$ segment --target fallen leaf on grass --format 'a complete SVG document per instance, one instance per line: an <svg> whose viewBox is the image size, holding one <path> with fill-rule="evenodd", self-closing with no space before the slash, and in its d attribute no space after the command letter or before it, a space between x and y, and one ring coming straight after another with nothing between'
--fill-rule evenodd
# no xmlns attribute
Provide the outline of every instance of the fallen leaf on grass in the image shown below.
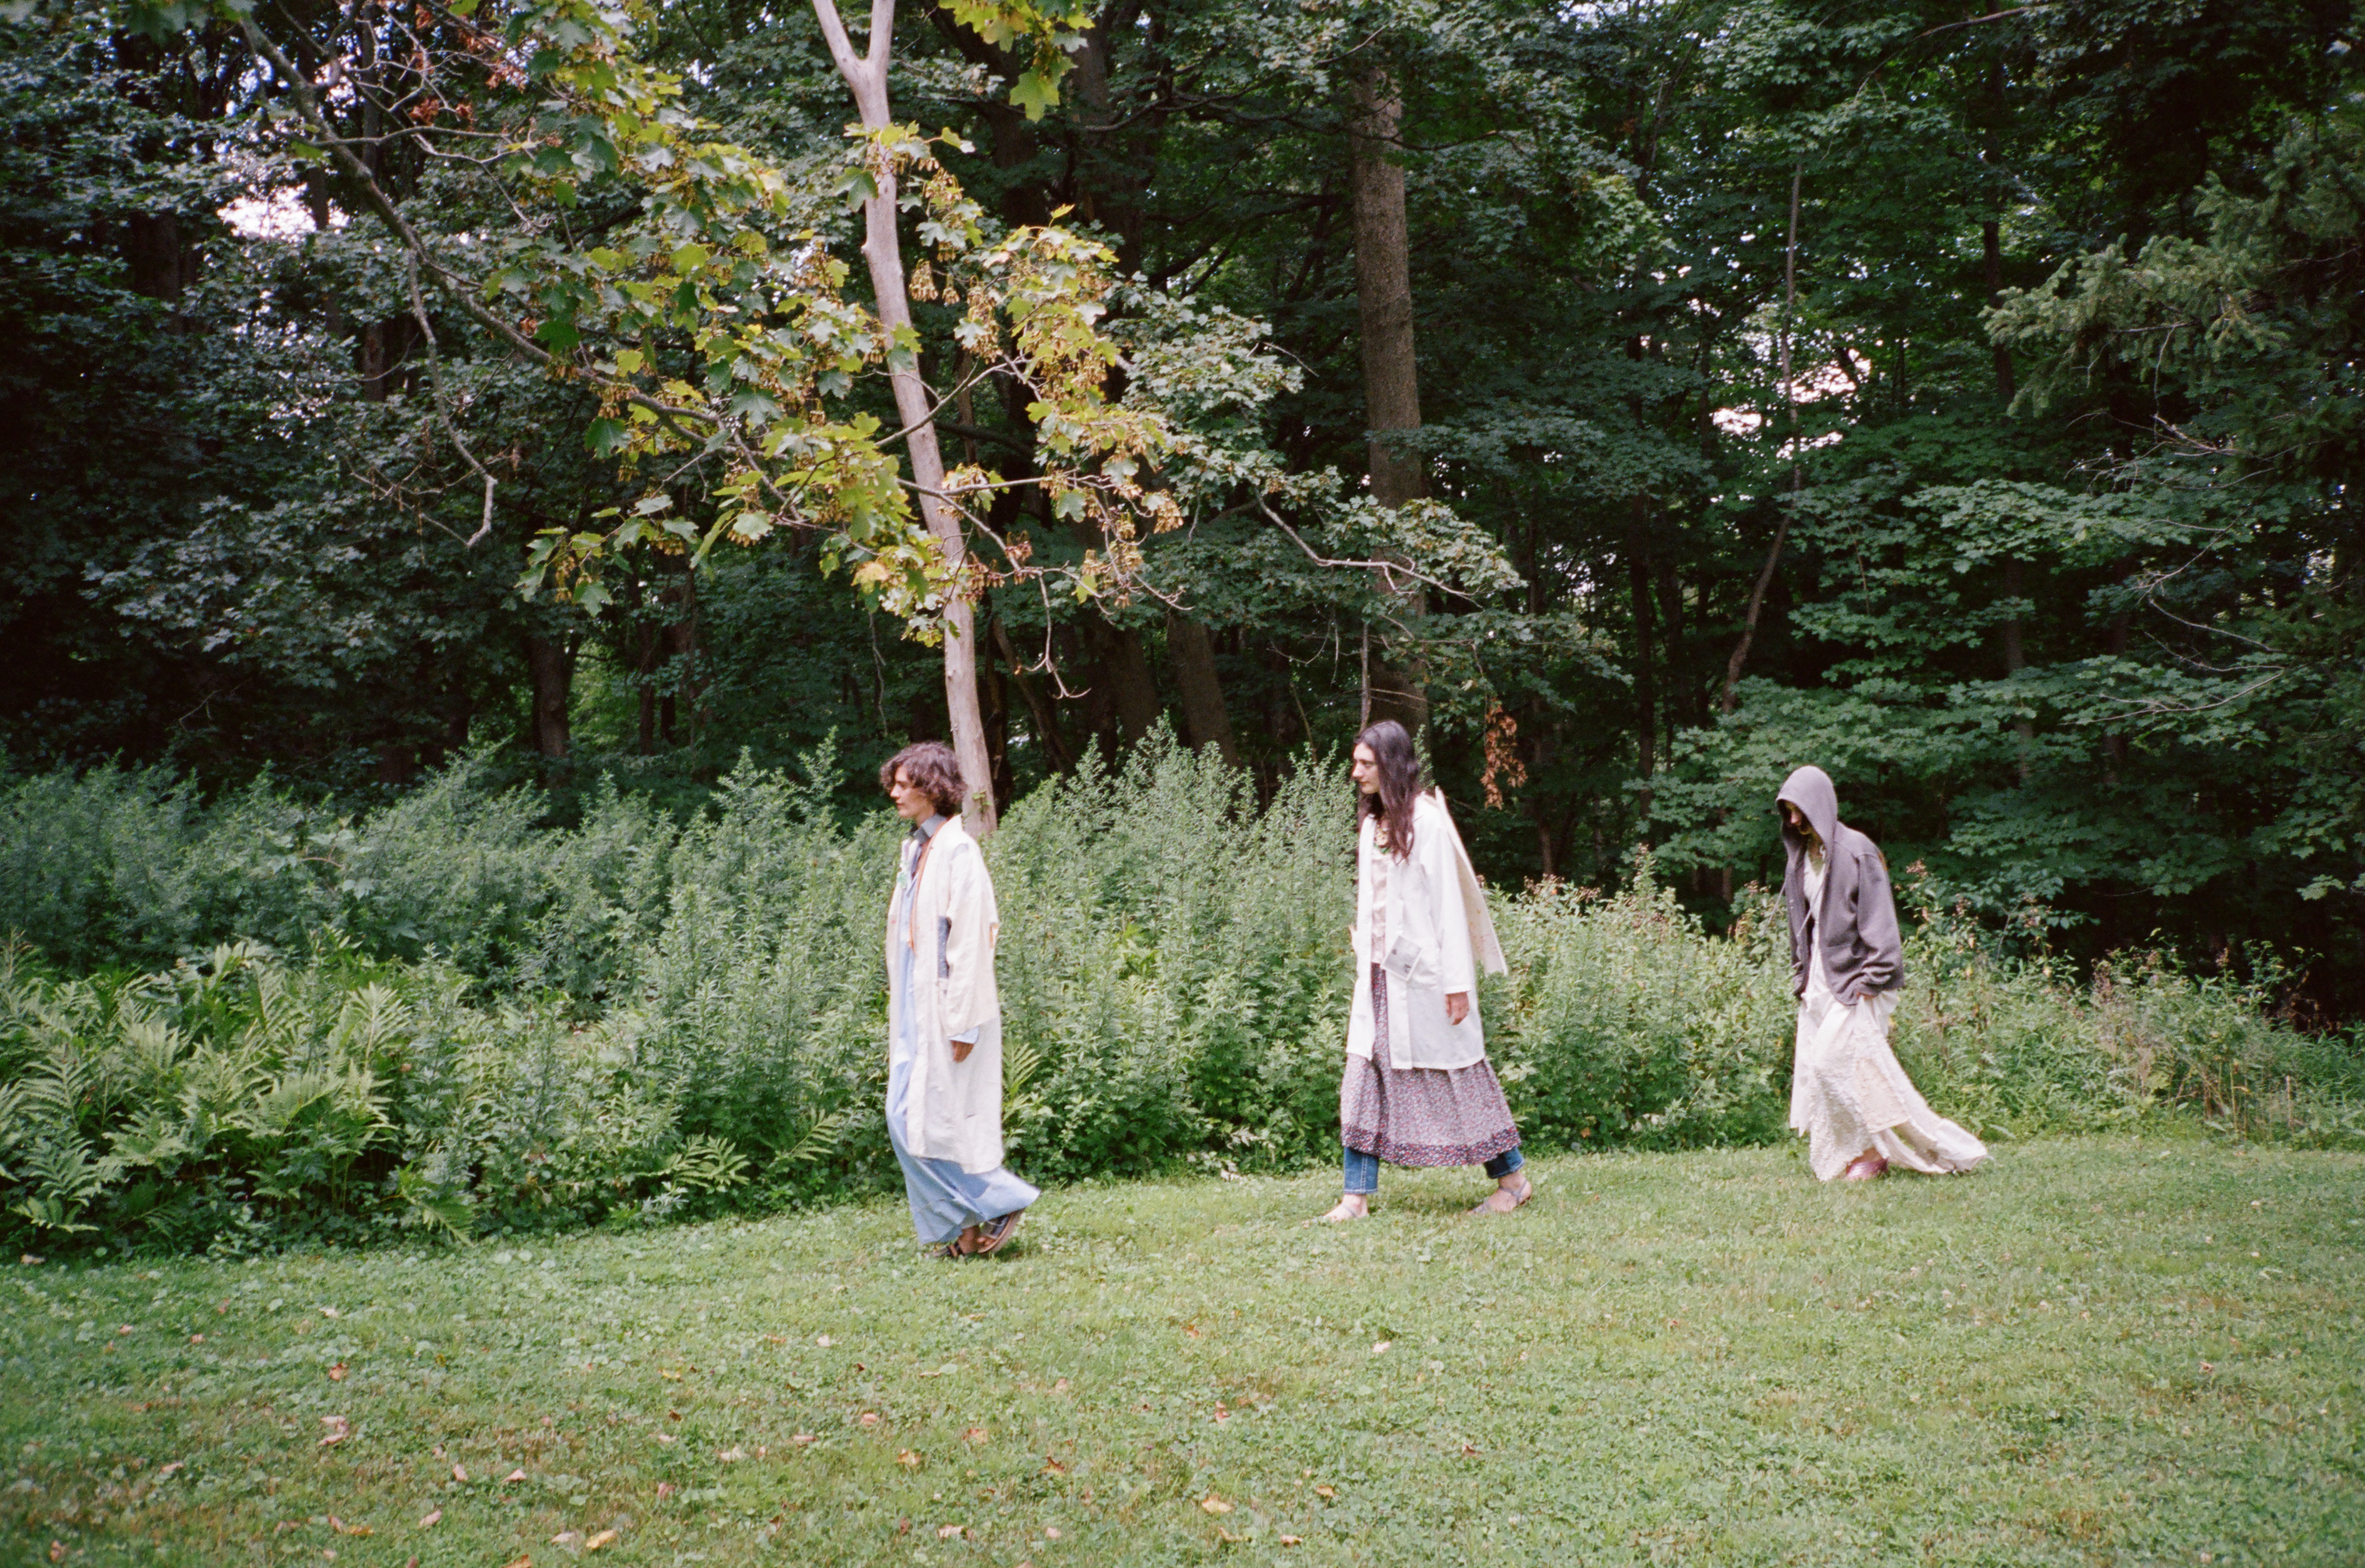
<svg viewBox="0 0 2365 1568"><path fill-rule="evenodd" d="M908 1468L916 1468L922 1462L920 1456L913 1450L907 1449L897 1451L896 1462Z"/></svg>
<svg viewBox="0 0 2365 1568"><path fill-rule="evenodd" d="M1216 1495L1211 1494L1200 1501L1198 1506L1205 1512L1211 1515L1224 1515L1233 1511L1233 1505L1222 1499Z"/></svg>
<svg viewBox="0 0 2365 1568"><path fill-rule="evenodd" d="M1244 1535L1238 1535L1231 1532L1227 1529L1219 1528L1218 1539L1222 1541L1227 1543L1240 1543L1249 1540L1250 1537Z"/></svg>
<svg viewBox="0 0 2365 1568"><path fill-rule="evenodd" d="M455 1482L464 1483L467 1482L469 1478L466 1471L463 1465L454 1462L452 1468L452 1477Z"/></svg>
<svg viewBox="0 0 2365 1568"><path fill-rule="evenodd" d="M1335 1488L1325 1484L1317 1486L1315 1490L1317 1495L1326 1499L1335 1499L1337 1494Z"/></svg>
<svg viewBox="0 0 2365 1568"><path fill-rule="evenodd" d="M200 1333L189 1335L188 1342L192 1344L198 1344L203 1342L205 1336Z"/></svg>
<svg viewBox="0 0 2365 1568"><path fill-rule="evenodd" d="M167 1480L185 1467L185 1462L176 1462L167 1463L159 1469L154 1479L158 1482Z"/></svg>
<svg viewBox="0 0 2365 1568"><path fill-rule="evenodd" d="M333 1382L342 1382L349 1373L345 1362L340 1361L328 1369L328 1376Z"/></svg>
<svg viewBox="0 0 2365 1568"><path fill-rule="evenodd" d="M819 1440L814 1434L805 1433L796 1433L790 1439L791 1443L800 1447L813 1444Z"/></svg>
<svg viewBox="0 0 2365 1568"><path fill-rule="evenodd" d="M963 1440L974 1444L981 1444L988 1441L991 1436L986 1429L981 1427L971 1427L964 1430Z"/></svg>
<svg viewBox="0 0 2365 1568"><path fill-rule="evenodd" d="M1054 1457L1047 1455L1041 1473L1051 1474L1064 1474L1068 1473L1067 1467Z"/></svg>
<svg viewBox="0 0 2365 1568"><path fill-rule="evenodd" d="M339 1310L333 1307L323 1307L319 1309L321 1317L334 1319L340 1316Z"/></svg>
<svg viewBox="0 0 2365 1568"><path fill-rule="evenodd" d="M880 1423L880 1418L878 1413L866 1411L861 1413L857 1417L859 1425L865 1428L876 1428Z"/></svg>
<svg viewBox="0 0 2365 1568"><path fill-rule="evenodd" d="M365 1537L374 1535L374 1529L364 1524L347 1525L332 1513L327 1517L327 1521L333 1532L344 1535Z"/></svg>
<svg viewBox="0 0 2365 1568"><path fill-rule="evenodd" d="M747 1457L744 1449L735 1446L721 1452L716 1456L721 1462L735 1462Z"/></svg>
<svg viewBox="0 0 2365 1568"><path fill-rule="evenodd" d="M1288 1548L1302 1544L1302 1538L1295 1535L1283 1535L1279 1538L1279 1544Z"/></svg>
<svg viewBox="0 0 2365 1568"><path fill-rule="evenodd" d="M550 1544L569 1548L573 1547L582 1540L580 1532L569 1530L559 1533L550 1539Z"/></svg>
<svg viewBox="0 0 2365 1568"><path fill-rule="evenodd" d="M532 1560L529 1554L521 1553L517 1558L503 1565L503 1568L532 1568Z"/></svg>
<svg viewBox="0 0 2365 1568"><path fill-rule="evenodd" d="M319 1446L332 1446L344 1440L349 1436L349 1424L346 1417L340 1416L329 1416L321 1418L322 1425L326 1429L325 1435L319 1440Z"/></svg>
<svg viewBox="0 0 2365 1568"><path fill-rule="evenodd" d="M1464 1440L1460 1449L1460 1453L1464 1456L1477 1456L1480 1452L1480 1449L1474 1444Z"/></svg>
<svg viewBox="0 0 2365 1568"><path fill-rule="evenodd" d="M816 1337L815 1343L817 1347L825 1349L833 1347L835 1341L831 1336L824 1334Z"/></svg>
<svg viewBox="0 0 2365 1568"><path fill-rule="evenodd" d="M503 1478L505 1484L513 1484L526 1481L528 1477L526 1473L520 1467L514 1470L507 1476Z"/></svg>
<svg viewBox="0 0 2365 1568"><path fill-rule="evenodd" d="M1053 1394L1064 1394L1070 1392L1071 1385L1069 1379L1063 1377L1057 1380L1053 1387Z"/></svg>
<svg viewBox="0 0 2365 1568"><path fill-rule="evenodd" d="M660 1376L663 1380L678 1382L682 1380L682 1374L678 1372L668 1370L660 1370Z"/></svg>
<svg viewBox="0 0 2365 1568"><path fill-rule="evenodd" d="M129 1336L134 1332L133 1327L129 1325L123 1325L118 1327L118 1336Z"/></svg>
<svg viewBox="0 0 2365 1568"><path fill-rule="evenodd" d="M653 1434L656 1441L665 1444L674 1443L677 1439L673 1435L662 1432Z"/></svg>
<svg viewBox="0 0 2365 1568"><path fill-rule="evenodd" d="M675 1484L668 1482L660 1482L656 1488L657 1496L662 1499L672 1495L678 1489Z"/></svg>
<svg viewBox="0 0 2365 1568"><path fill-rule="evenodd" d="M53 1563L62 1562L66 1554L66 1549L62 1541L53 1539L50 1546L49 1560ZM36 1260L28 1257L27 1261L31 1262Z"/></svg>
<svg viewBox="0 0 2365 1568"><path fill-rule="evenodd" d="M1047 1539L1055 1540L1061 1538L1061 1530L1057 1527L1047 1527L1044 1533Z"/></svg>
<svg viewBox="0 0 2365 1568"><path fill-rule="evenodd" d="M1392 1348L1393 1341L1389 1339L1382 1339L1374 1342L1372 1347L1372 1353L1375 1355L1384 1353Z"/></svg>
<svg viewBox="0 0 2365 1568"><path fill-rule="evenodd" d="M432 1528L440 1523L443 1512L439 1508L431 1511L419 1520L419 1526L422 1529Z"/></svg>
<svg viewBox="0 0 2365 1568"><path fill-rule="evenodd" d="M598 1551L614 1542L618 1538L618 1532L612 1529L598 1532L588 1538L585 1543L585 1551Z"/></svg>
<svg viewBox="0 0 2365 1568"><path fill-rule="evenodd" d="M966 1527L957 1524L946 1524L937 1528L936 1534L938 1539L947 1540L966 1538Z"/></svg>

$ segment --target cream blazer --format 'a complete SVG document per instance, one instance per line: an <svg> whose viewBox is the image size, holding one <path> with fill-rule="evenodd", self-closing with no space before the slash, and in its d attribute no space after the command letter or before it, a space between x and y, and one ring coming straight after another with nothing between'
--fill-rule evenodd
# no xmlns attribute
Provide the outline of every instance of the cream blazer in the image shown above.
<svg viewBox="0 0 2365 1568"><path fill-rule="evenodd" d="M905 1146L918 1157L956 1160L969 1174L989 1172L1003 1163L1001 1022L993 960L999 913L993 888L978 845L956 815L938 829L911 898L911 931L916 941L915 984L904 993L895 947L908 934L895 920L891 898L886 939L891 1042L912 1009L917 1042L904 1127ZM977 1029L976 1046L965 1061L953 1061L951 1037ZM902 850L906 871L922 846L907 840Z"/></svg>
<svg viewBox="0 0 2365 1568"><path fill-rule="evenodd" d="M1366 817L1359 835L1357 905L1353 935L1357 972L1346 1048L1351 1055L1371 1057L1375 1029L1368 973L1374 961L1384 968L1389 1027L1389 1055L1392 1067L1446 1070L1468 1067L1485 1058L1484 1033L1476 997L1476 969L1503 974L1507 969L1479 883L1441 796L1433 791L1416 799L1412 854L1405 860L1386 860L1384 921L1388 945L1384 955L1373 952L1373 893L1384 851L1377 846L1375 820ZM1444 997L1457 991L1470 994L1471 1007L1459 1025L1448 1022Z"/></svg>

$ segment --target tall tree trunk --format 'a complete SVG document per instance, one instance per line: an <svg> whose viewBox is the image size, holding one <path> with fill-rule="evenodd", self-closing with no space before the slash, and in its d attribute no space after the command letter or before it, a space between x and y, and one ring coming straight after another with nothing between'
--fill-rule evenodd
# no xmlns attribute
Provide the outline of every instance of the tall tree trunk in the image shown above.
<svg viewBox="0 0 2365 1568"><path fill-rule="evenodd" d="M1210 636L1203 624L1189 616L1169 610L1167 620L1167 646L1173 664L1188 742L1194 748L1215 747L1226 764L1239 765L1239 745L1223 699Z"/></svg>
<svg viewBox="0 0 2365 1568"><path fill-rule="evenodd" d="M561 640L530 633L523 643L533 692L532 714L535 749L555 770L569 756L571 735L571 683L575 659L574 652Z"/></svg>
<svg viewBox="0 0 2365 1568"><path fill-rule="evenodd" d="M1791 362L1791 323L1795 309L1799 215L1804 160L1795 162L1789 195L1785 259L1785 300L1779 350L1779 360L1793 459L1789 487L1795 497L1802 478L1797 453L1797 419ZM1746 662L1756 632L1766 592L1773 580L1794 509L1784 505L1777 517L1777 526L1765 563L1755 581L1745 610L1743 631L1728 664L1720 703L1721 711L1729 714L1735 710L1735 687ZM1730 871L1726 875L1729 894Z"/></svg>
<svg viewBox="0 0 2365 1568"><path fill-rule="evenodd" d="M1647 781L1655 774L1657 705L1652 650L1652 604L1650 571L1642 553L1642 514L1648 503L1637 497L1636 509L1638 515L1628 550L1628 575L1634 622L1636 660L1634 687L1639 770L1646 784L1639 796L1640 809L1646 819L1652 810L1653 795Z"/></svg>
<svg viewBox="0 0 2365 1568"><path fill-rule="evenodd" d="M1404 169L1397 159L1403 104L1385 64L1374 59L1354 78L1349 132L1351 196L1372 496L1380 505L1393 510L1427 495L1420 460L1396 452L1384 437L1420 428ZM1400 668L1383 655L1370 660L1367 720L1394 719L1417 732L1426 721L1428 704L1418 668ZM1401 596L1407 614L1418 617L1426 606L1417 585Z"/></svg>
<svg viewBox="0 0 2365 1568"><path fill-rule="evenodd" d="M944 620L944 680L952 744L969 792L963 814L967 824L979 837L992 833L998 820L992 790L992 768L978 688L974 608L965 594L953 594ZM950 570L958 571L966 561L966 543L958 516L944 498L944 471L928 391L913 364L891 365L891 384L899 419L903 428L925 523ZM867 53L857 57L833 0L812 0L836 67L851 90L863 126L874 131L889 124L888 76L895 0L873 0ZM897 227L898 183L891 170L875 170L876 193L864 201L865 254L881 328L891 337L911 328L912 317Z"/></svg>
<svg viewBox="0 0 2365 1568"><path fill-rule="evenodd" d="M1982 224L1984 268L1990 308L2001 305L2003 285L1999 221L1991 219ZM1992 364L2000 395L2008 406L2015 395L2014 364L2011 348L2001 342L1991 345Z"/></svg>

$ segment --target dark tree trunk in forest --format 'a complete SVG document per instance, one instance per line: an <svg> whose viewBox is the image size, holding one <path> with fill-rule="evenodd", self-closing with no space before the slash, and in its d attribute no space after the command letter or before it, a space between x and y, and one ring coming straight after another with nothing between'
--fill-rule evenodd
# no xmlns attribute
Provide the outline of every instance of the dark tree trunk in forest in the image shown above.
<svg viewBox="0 0 2365 1568"><path fill-rule="evenodd" d="M1640 516L1630 543L1627 565L1635 633L1635 697L1639 772L1646 782L1638 797L1640 812L1647 819L1652 808L1653 795L1647 782L1655 773L1657 714L1656 689L1652 651L1652 601L1650 571L1642 553L1642 530ZM1643 513L1646 504L1637 498L1636 511Z"/></svg>
<svg viewBox="0 0 2365 1568"><path fill-rule="evenodd" d="M1196 749L1214 746L1226 763L1235 765L1240 761L1237 739L1225 705L1217 676L1211 638L1204 625L1187 615L1169 610L1167 621L1167 645L1172 661L1188 743Z"/></svg>
<svg viewBox="0 0 2365 1568"><path fill-rule="evenodd" d="M1388 433L1417 431L1420 427L1404 170L1395 156L1400 146L1401 100L1385 64L1373 61L1355 77L1349 135L1355 264L1372 498L1391 510L1427 496L1423 468L1418 457L1397 452L1384 439ZM1401 669L1374 651L1368 676L1368 719L1394 719L1417 732L1426 720L1428 705L1418 669ZM1407 614L1418 616L1424 609L1421 589L1417 586L1401 596Z"/></svg>
<svg viewBox="0 0 2365 1568"><path fill-rule="evenodd" d="M994 641L1007 666L1009 683L1015 688L1026 708L1034 738L1042 748L1048 771L1064 774L1073 769L1077 758L1065 735L1056 704L1043 689L1036 677L1029 673L1003 621L997 617L991 627Z"/></svg>
<svg viewBox="0 0 2365 1568"><path fill-rule="evenodd" d="M1095 685L1104 685L1124 740L1128 745L1139 744L1155 727L1162 712L1153 675L1139 632L1100 622L1093 626L1101 668Z"/></svg>
<svg viewBox="0 0 2365 1568"><path fill-rule="evenodd" d="M523 644L532 688L533 738L537 753L551 764L562 764L569 755L571 736L571 683L575 661L574 652L564 642L538 635L527 635Z"/></svg>

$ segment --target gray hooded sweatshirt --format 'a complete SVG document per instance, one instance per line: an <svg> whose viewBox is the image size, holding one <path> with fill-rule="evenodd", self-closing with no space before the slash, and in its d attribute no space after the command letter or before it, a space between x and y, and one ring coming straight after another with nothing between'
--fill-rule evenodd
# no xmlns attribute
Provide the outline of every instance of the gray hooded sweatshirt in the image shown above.
<svg viewBox="0 0 2365 1568"><path fill-rule="evenodd" d="M1884 857L1870 838L1839 822L1834 784L1821 769L1809 765L1789 775L1777 799L1796 806L1826 847L1827 868L1820 909L1809 909L1806 893L1807 840L1784 820L1782 830L1787 854L1784 887L1794 961L1794 993L1804 996L1810 971L1810 941L1821 941L1826 979L1836 1000L1850 1006L1870 995L1901 987L1905 974L1899 927Z"/></svg>

